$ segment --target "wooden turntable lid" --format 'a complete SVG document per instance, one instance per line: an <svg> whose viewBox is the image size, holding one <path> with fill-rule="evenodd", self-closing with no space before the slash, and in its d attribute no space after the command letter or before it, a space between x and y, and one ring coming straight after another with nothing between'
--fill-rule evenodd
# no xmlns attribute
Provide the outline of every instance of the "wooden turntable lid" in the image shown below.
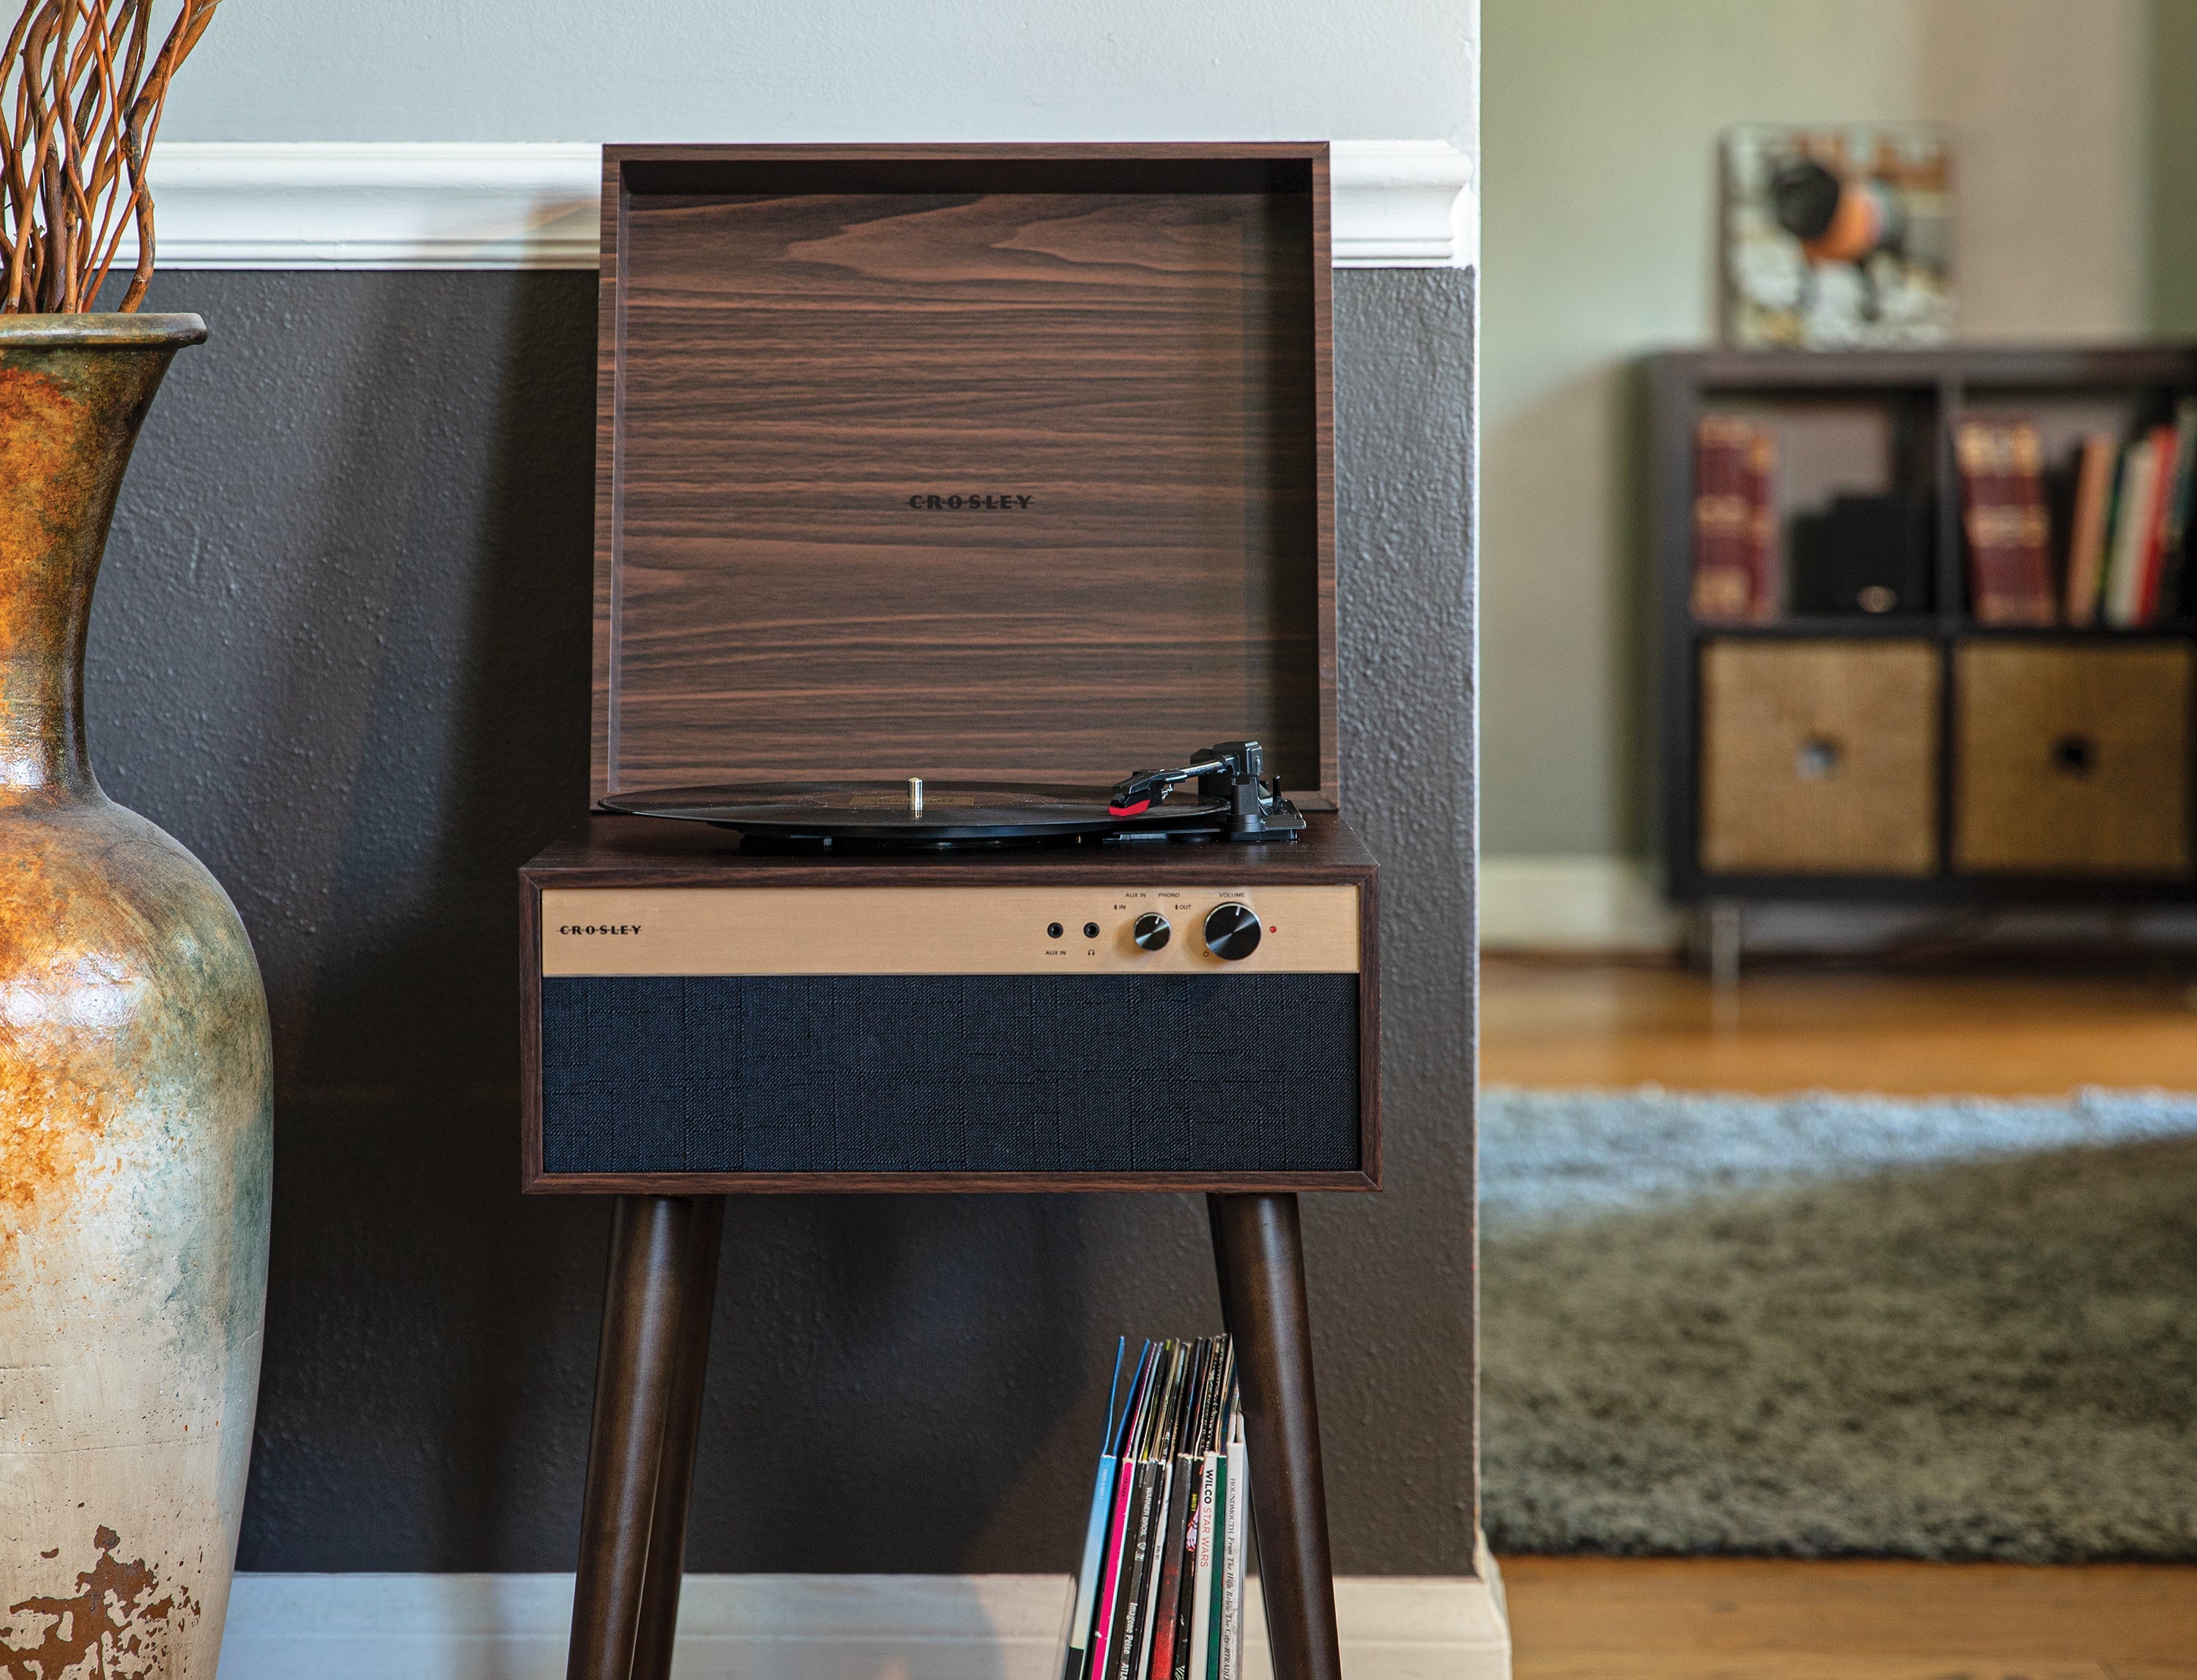
<svg viewBox="0 0 2197 1680"><path fill-rule="evenodd" d="M1100 785L1226 739L1257 739L1296 798L1331 805L1336 784L1326 147L1313 145L606 148L600 347L594 796L695 783L931 778Z"/></svg>

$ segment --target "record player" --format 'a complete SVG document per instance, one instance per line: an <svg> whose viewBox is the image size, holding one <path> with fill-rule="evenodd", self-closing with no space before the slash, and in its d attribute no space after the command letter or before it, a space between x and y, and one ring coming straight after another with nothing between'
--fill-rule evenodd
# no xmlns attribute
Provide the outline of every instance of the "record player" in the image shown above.
<svg viewBox="0 0 2197 1680"><path fill-rule="evenodd" d="M745 1191L1208 1191L1229 1324L1238 1338L1277 1672L1285 1680L1331 1680L1337 1671L1294 1190L1379 1188L1377 871L1339 814L1325 146L1261 145L613 148L605 150L591 814L523 870L523 1188L620 1196L573 1642L575 1675L664 1671L700 1376L697 1358L662 1350L705 1332L722 1195Z"/></svg>
<svg viewBox="0 0 2197 1680"><path fill-rule="evenodd" d="M992 783L736 783L608 795L583 838L550 850L525 869L530 952L528 1188L699 1192L795 1189L1371 1188L1377 1184L1377 1088L1365 1050L1378 1040L1371 864L1333 819L1307 820L1266 775L1256 741L1209 747L1182 768L1136 771L1107 789Z"/></svg>

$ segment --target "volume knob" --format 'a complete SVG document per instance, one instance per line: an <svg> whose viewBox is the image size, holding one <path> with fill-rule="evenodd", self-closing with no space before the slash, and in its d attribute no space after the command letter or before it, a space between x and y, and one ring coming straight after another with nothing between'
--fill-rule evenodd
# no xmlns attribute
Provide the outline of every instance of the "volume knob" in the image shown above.
<svg viewBox="0 0 2197 1680"><path fill-rule="evenodd" d="M1164 916L1147 912L1138 918L1132 929L1132 938L1136 946L1147 952L1159 951L1168 943L1171 935L1171 925Z"/></svg>
<svg viewBox="0 0 2197 1680"><path fill-rule="evenodd" d="M1258 917L1247 907L1236 903L1223 903L1209 912L1203 926L1206 947L1215 957L1232 961L1242 960L1252 954L1260 944L1261 930Z"/></svg>

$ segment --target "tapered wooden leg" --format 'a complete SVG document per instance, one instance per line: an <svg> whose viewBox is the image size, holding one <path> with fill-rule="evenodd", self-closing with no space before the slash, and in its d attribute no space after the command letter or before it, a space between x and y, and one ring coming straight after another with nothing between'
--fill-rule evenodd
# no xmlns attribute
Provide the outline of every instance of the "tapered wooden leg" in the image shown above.
<svg viewBox="0 0 2197 1680"><path fill-rule="evenodd" d="M598 1370L568 1667L568 1680L630 1680L661 1463L675 1386L698 1204L679 1197L621 1196L614 1219Z"/></svg>
<svg viewBox="0 0 2197 1680"><path fill-rule="evenodd" d="M683 1319L676 1337L676 1361L658 1471L641 1602L634 1647L633 1673L636 1680L669 1680L671 1669L724 1215L724 1197L708 1197L695 1202L682 1301Z"/></svg>
<svg viewBox="0 0 2197 1680"><path fill-rule="evenodd" d="M1226 1324L1236 1344L1253 1507L1276 1680L1342 1680L1297 1205L1295 1195L1215 1195L1208 1197Z"/></svg>

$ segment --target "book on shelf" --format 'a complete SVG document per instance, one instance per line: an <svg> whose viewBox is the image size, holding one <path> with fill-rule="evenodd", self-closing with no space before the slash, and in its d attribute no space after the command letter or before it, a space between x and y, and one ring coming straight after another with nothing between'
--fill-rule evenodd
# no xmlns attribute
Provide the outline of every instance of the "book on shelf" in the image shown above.
<svg viewBox="0 0 2197 1680"><path fill-rule="evenodd" d="M1242 1428L1232 1344L1226 1336L1145 1343L1123 1391L1118 1356L1062 1666L1063 1680L1231 1680L1241 1671L1243 1567Z"/></svg>
<svg viewBox="0 0 2197 1680"><path fill-rule="evenodd" d="M2145 514L2150 504L2155 451L2153 441L2148 435L2127 445L2122 452L2107 563L2107 575L2101 591L2101 620L2107 624L2122 628L2133 623L2137 601Z"/></svg>
<svg viewBox="0 0 2197 1680"><path fill-rule="evenodd" d="M2175 429L2169 425L2152 428L2148 439L2152 455L2152 471L2149 501L2144 510L2137 571L2134 586L2135 605L2130 624L2141 625L2152 622L2157 610L2158 583L2177 465L2177 443Z"/></svg>
<svg viewBox="0 0 2197 1680"><path fill-rule="evenodd" d="M2077 468L2078 485L2066 546L2065 618L2071 625L2136 629L2184 617L2188 608L2188 549L2197 491L2197 397L2177 401L2173 422L2145 426L2125 443L2112 432L2090 432L2081 442Z"/></svg>
<svg viewBox="0 0 2197 1680"><path fill-rule="evenodd" d="M2187 541L2192 513L2193 479L2197 479L2197 397L2183 397L2177 401L2174 426L2174 474L2163 518L2162 551L2148 598L2148 623L2183 617Z"/></svg>
<svg viewBox="0 0 2197 1680"><path fill-rule="evenodd" d="M2124 453L2103 600L2102 619L2110 628L2136 628L2147 623L2154 593L2153 580L2160 557L2162 527L2176 466L2174 434L2171 427L2155 427L2130 444Z"/></svg>
<svg viewBox="0 0 2197 1680"><path fill-rule="evenodd" d="M2065 617L2070 625L2087 626L2096 623L2099 604L2099 588L2103 575L2107 530L2113 503L2113 474L2119 455L2118 441L2112 433L2100 432L2086 435L2080 448L2067 569Z"/></svg>
<svg viewBox="0 0 2197 1680"><path fill-rule="evenodd" d="M1969 567L1972 610L1979 623L1997 625L2049 625L2056 621L2041 444L2035 424L2025 420L1969 419L1958 426L1956 438Z"/></svg>
<svg viewBox="0 0 2197 1680"><path fill-rule="evenodd" d="M1770 617L1777 611L1775 477L1777 441L1770 431L1743 420L1715 415L1702 419L1697 430L1693 508L1694 547L1691 601L1693 616L1704 620L1747 620Z"/></svg>

